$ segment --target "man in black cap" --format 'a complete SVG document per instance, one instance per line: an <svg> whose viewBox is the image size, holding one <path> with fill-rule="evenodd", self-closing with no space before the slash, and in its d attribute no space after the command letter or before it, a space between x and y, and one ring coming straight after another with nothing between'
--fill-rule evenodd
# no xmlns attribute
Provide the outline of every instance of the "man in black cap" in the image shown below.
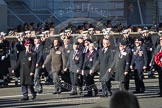
<svg viewBox="0 0 162 108"><path fill-rule="evenodd" d="M77 95L78 78L78 77L81 73L81 71L83 63L83 54L81 50L79 48L79 42L75 42L73 45L73 49L70 54L66 67L64 70L65 71L67 71L68 68L70 72L71 83L72 85L72 91L70 95Z"/></svg>
<svg viewBox="0 0 162 108"><path fill-rule="evenodd" d="M152 77L153 73L149 72L150 70L150 68L149 63L150 63L153 51L153 45L152 41L151 36L148 29L144 29L142 32L142 36L141 37L143 40L143 44L146 48L148 58L148 62L147 66L148 76L151 77Z"/></svg>
<svg viewBox="0 0 162 108"><path fill-rule="evenodd" d="M126 50L126 45L125 41L123 41L119 43L119 51L117 51L114 57L114 59L111 66L108 71L111 72L115 72L115 80L119 81L119 89L122 90L128 90L129 88L129 74L130 60L130 56L128 52Z"/></svg>
<svg viewBox="0 0 162 108"><path fill-rule="evenodd" d="M143 81L144 75L145 74L143 74L147 67L147 64L148 60L146 48L142 45L143 40L141 39L143 38L136 38L135 43L135 48L134 46L133 52L132 59L130 67L133 71L134 70L135 81L136 91L133 93L143 93L145 90L145 86Z"/></svg>

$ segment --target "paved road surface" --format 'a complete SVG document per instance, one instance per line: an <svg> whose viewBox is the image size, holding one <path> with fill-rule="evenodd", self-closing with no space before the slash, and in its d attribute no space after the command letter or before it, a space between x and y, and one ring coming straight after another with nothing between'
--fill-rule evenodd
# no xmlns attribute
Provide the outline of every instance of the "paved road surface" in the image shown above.
<svg viewBox="0 0 162 108"><path fill-rule="evenodd" d="M30 107L39 108L41 107L50 108L91 108L95 106L101 106L105 108L109 108L110 97L106 98L95 97L87 98L83 97L83 95L71 96L70 97L69 92L63 92L62 94L58 95L54 95L51 93L53 90L53 86L51 85L44 85L44 91L42 94L38 94L37 99L33 101L31 100L30 100L26 102L20 102L19 99L22 98L21 92L21 88L19 87L14 87L12 83L11 82L10 87L8 87L0 88L0 108L7 108L5 107L12 108L32 108ZM156 79L146 79L145 82L146 88L146 92L142 94L136 94L137 97L140 104L141 108L162 108L162 97L158 97L159 88L158 87L158 80ZM131 81L130 86L130 91L131 93L134 89L134 81ZM113 82L113 91L115 92L118 86L116 82Z"/></svg>

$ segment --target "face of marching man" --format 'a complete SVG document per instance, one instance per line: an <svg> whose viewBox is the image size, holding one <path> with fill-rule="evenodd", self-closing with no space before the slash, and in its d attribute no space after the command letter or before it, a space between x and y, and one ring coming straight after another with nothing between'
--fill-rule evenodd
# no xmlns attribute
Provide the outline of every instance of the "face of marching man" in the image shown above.
<svg viewBox="0 0 162 108"><path fill-rule="evenodd" d="M70 42L70 40L68 39L64 39L63 41L64 45L68 45Z"/></svg>
<svg viewBox="0 0 162 108"><path fill-rule="evenodd" d="M122 45L120 42L119 47L120 52L121 51L125 50L126 46L127 45Z"/></svg>
<svg viewBox="0 0 162 108"><path fill-rule="evenodd" d="M27 44L25 45L26 51L30 51L30 46L32 45L29 44Z"/></svg>
<svg viewBox="0 0 162 108"><path fill-rule="evenodd" d="M40 44L40 39L34 39L34 44L36 45Z"/></svg>
<svg viewBox="0 0 162 108"><path fill-rule="evenodd" d="M110 41L107 39L103 39L103 48L108 48L110 45Z"/></svg>
<svg viewBox="0 0 162 108"><path fill-rule="evenodd" d="M74 43L73 46L73 50L78 50L79 48L79 43Z"/></svg>
<svg viewBox="0 0 162 108"><path fill-rule="evenodd" d="M59 46L59 40L55 39L53 40L53 44L55 47Z"/></svg>
<svg viewBox="0 0 162 108"><path fill-rule="evenodd" d="M89 51L93 51L95 48L94 43L90 43L88 47L89 47Z"/></svg>

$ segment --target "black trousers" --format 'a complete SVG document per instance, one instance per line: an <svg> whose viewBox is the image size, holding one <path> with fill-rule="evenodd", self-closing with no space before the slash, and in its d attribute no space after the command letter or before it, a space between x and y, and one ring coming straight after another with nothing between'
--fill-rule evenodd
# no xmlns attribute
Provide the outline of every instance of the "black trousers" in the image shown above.
<svg viewBox="0 0 162 108"><path fill-rule="evenodd" d="M92 89L95 89L93 90L97 91L97 87L94 82L94 75L90 75L89 72L91 70L85 70L84 73L85 71L84 76L85 81L86 89L88 92L88 93L92 93Z"/></svg>
<svg viewBox="0 0 162 108"><path fill-rule="evenodd" d="M36 95L36 91L35 93L33 85L21 85L22 89L22 93L24 98L28 98L28 89L29 89L33 97L34 96Z"/></svg>
<svg viewBox="0 0 162 108"><path fill-rule="evenodd" d="M78 74L75 72L70 72L71 83L72 87L72 92L77 92L78 80Z"/></svg>
<svg viewBox="0 0 162 108"><path fill-rule="evenodd" d="M128 91L129 89L129 74L123 76L122 77L119 82L119 88L120 90L125 91L125 90Z"/></svg>
<svg viewBox="0 0 162 108"><path fill-rule="evenodd" d="M143 69L135 69L134 72L135 77L135 81L136 91L139 92L145 91L145 86L143 80L144 76L143 73Z"/></svg>
<svg viewBox="0 0 162 108"><path fill-rule="evenodd" d="M109 81L101 81L102 87L102 95L108 95L110 93L111 95L111 85L112 87L111 83L111 79L107 80Z"/></svg>

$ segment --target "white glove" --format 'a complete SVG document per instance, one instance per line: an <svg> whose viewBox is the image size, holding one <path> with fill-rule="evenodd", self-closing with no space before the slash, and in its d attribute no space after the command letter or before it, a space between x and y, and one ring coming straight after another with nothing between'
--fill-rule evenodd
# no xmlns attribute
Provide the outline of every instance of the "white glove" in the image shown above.
<svg viewBox="0 0 162 108"><path fill-rule="evenodd" d="M1 60L4 60L5 58L5 56L3 56L2 55Z"/></svg>

